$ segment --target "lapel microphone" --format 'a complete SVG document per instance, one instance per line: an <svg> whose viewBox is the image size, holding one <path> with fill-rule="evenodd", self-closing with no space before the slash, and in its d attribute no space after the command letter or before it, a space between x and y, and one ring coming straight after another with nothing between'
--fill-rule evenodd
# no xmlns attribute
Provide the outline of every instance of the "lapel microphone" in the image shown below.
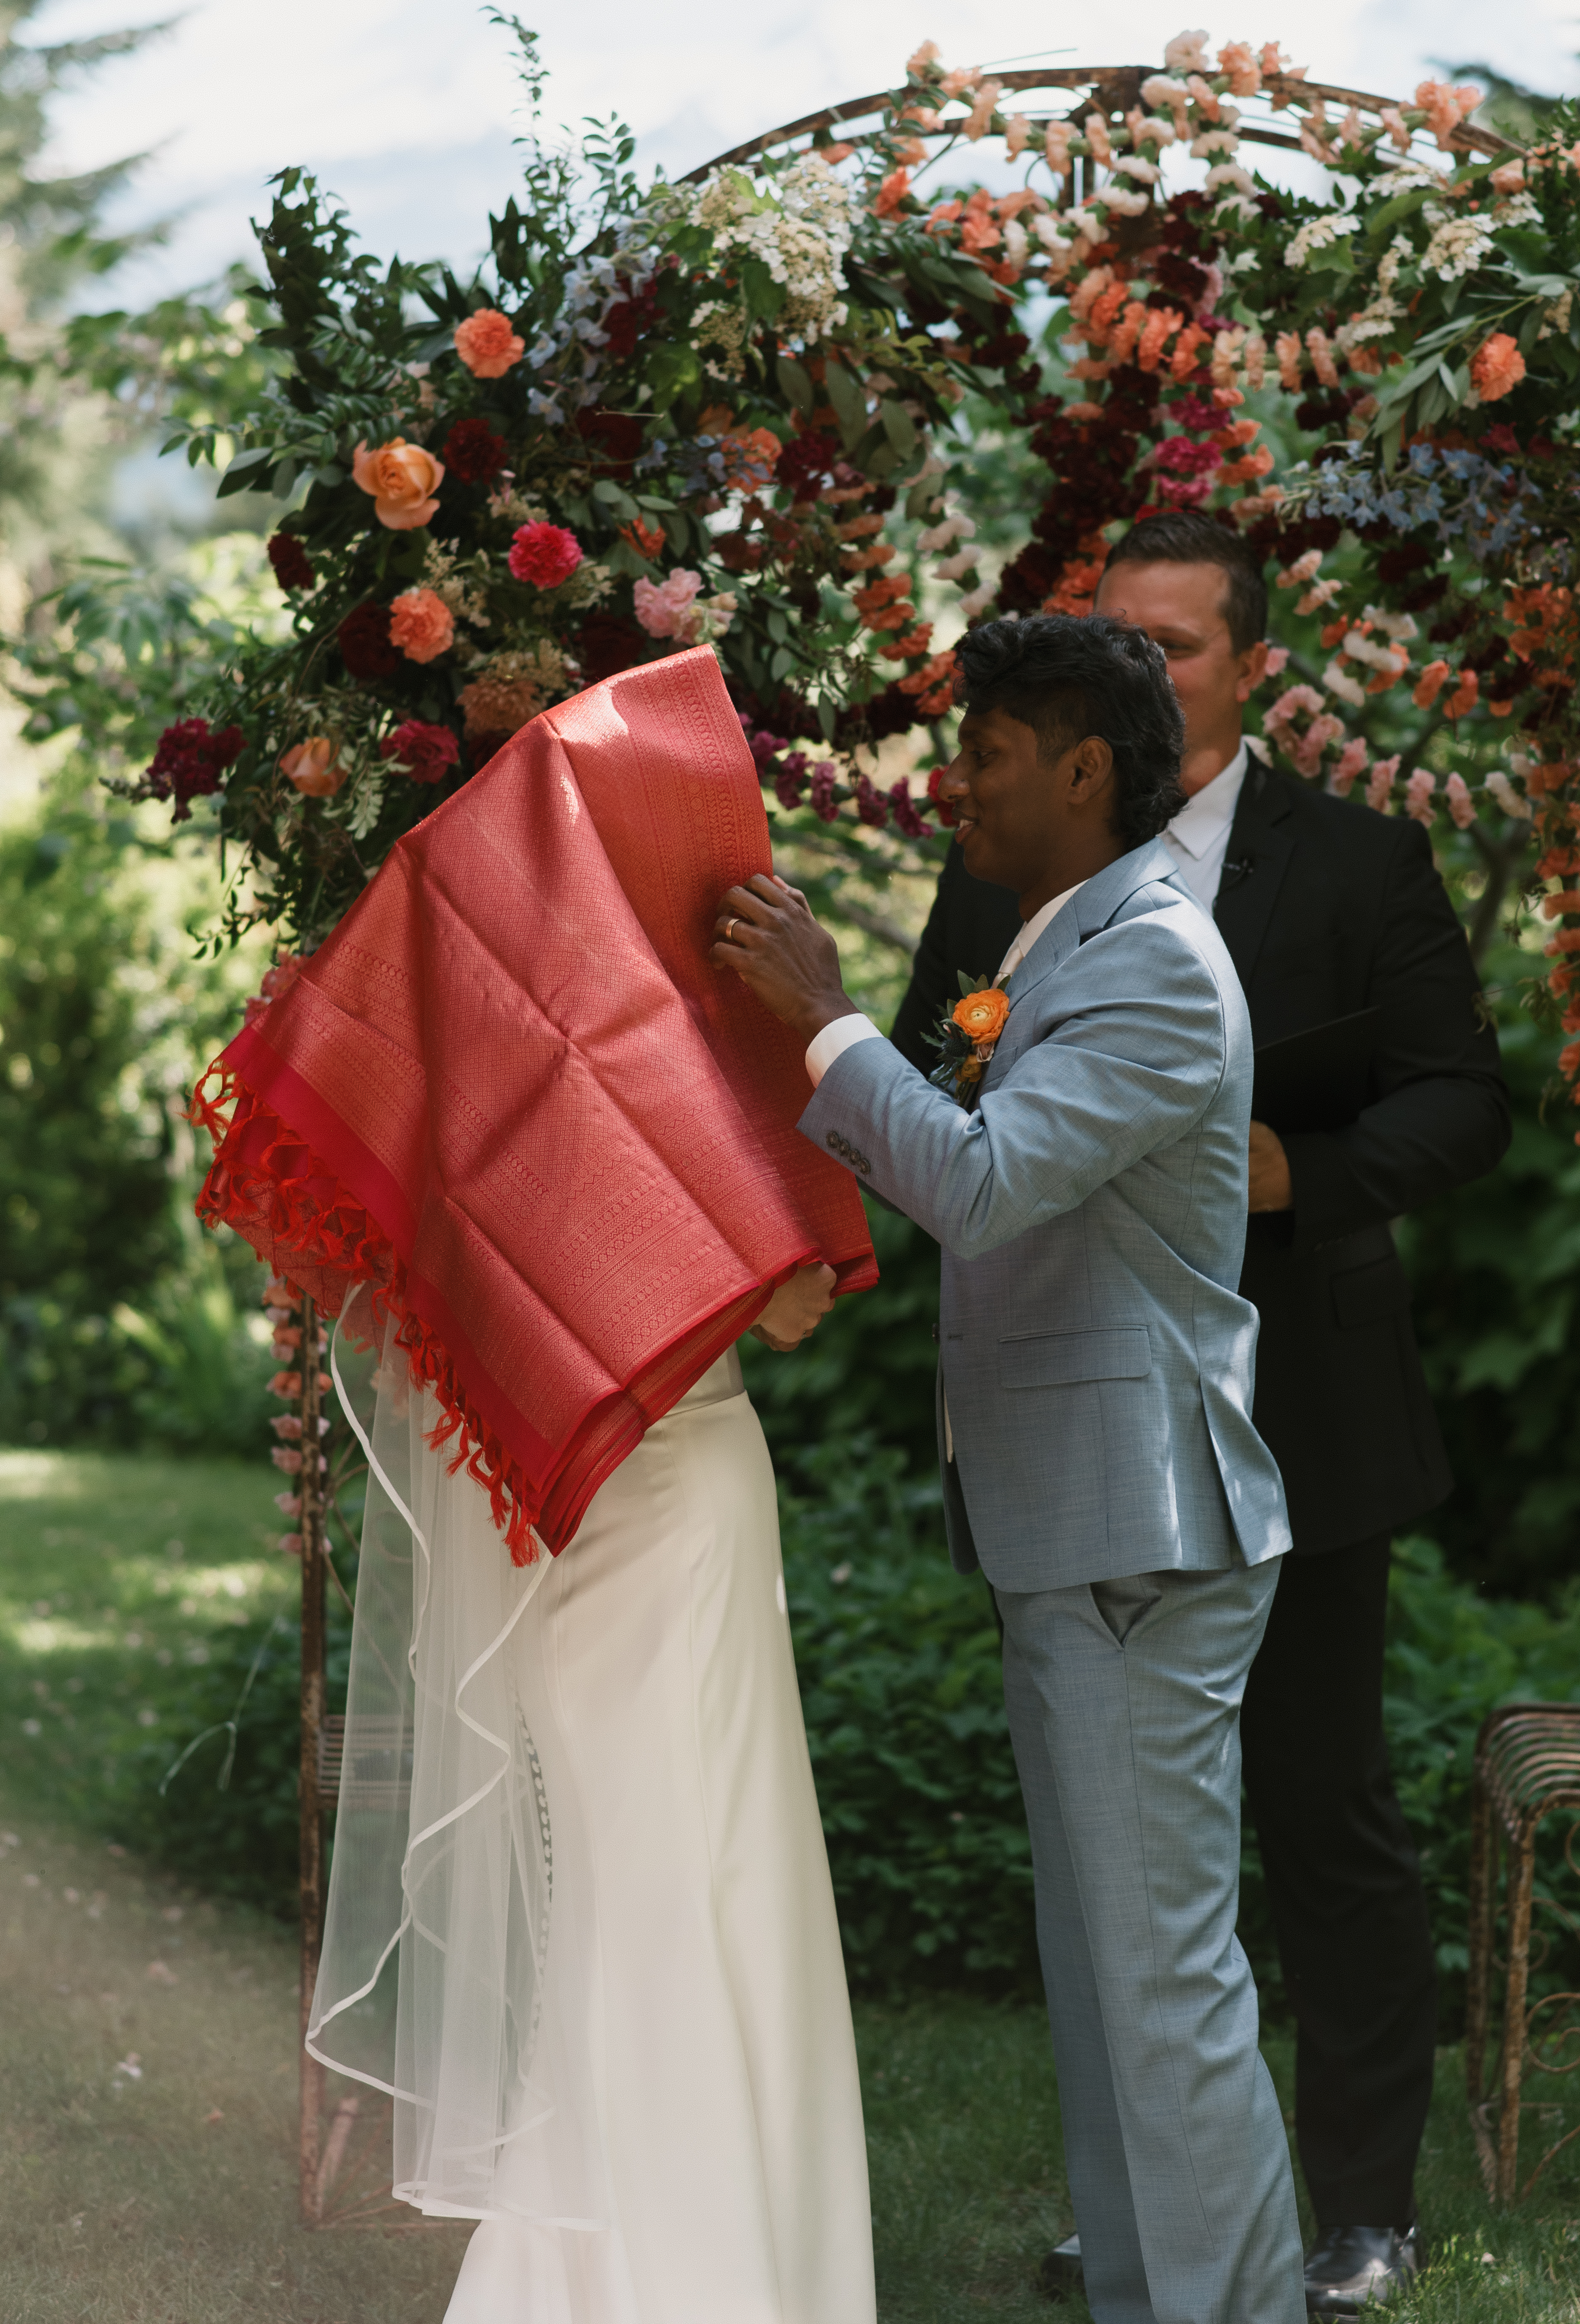
<svg viewBox="0 0 1580 2324"><path fill-rule="evenodd" d="M1232 885L1250 876L1255 866L1255 859L1248 856L1238 860L1224 860L1220 884L1220 894L1225 885Z"/></svg>

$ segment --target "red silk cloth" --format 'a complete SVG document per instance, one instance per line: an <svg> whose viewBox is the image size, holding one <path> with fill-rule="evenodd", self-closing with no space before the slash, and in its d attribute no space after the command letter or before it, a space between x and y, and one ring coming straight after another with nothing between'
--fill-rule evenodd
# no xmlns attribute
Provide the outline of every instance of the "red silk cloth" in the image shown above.
<svg viewBox="0 0 1580 2324"><path fill-rule="evenodd" d="M268 1263L334 1315L354 1283L369 1283L397 1318L414 1378L432 1384L471 1473L486 1487L517 1563L568 1543L596 1487L750 1323L800 1262L826 1260L849 1292L875 1282L877 1269L855 1183L794 1127L809 1094L800 1043L707 954L718 898L729 885L772 866L767 825L755 771L711 650L699 648L620 675L536 717L476 778L397 844L372 884L283 994L226 1048L193 1102L217 1147L198 1210L239 1231Z"/></svg>

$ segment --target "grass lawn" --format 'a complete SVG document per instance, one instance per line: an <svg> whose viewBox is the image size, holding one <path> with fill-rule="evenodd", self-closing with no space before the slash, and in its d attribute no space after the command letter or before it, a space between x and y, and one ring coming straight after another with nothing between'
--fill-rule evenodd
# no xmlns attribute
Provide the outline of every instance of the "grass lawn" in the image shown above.
<svg viewBox="0 0 1580 2324"><path fill-rule="evenodd" d="M150 1784L212 1712L201 1689L222 1670L227 1696L277 1612L290 1618L296 1569L276 1553L269 1472L254 1466L0 1452L0 2317L38 2324L439 2324L468 2229L448 2222L305 2234L295 2226L295 1960L292 1932L213 1892L204 1863L161 1871L124 1846L145 1813ZM1037 2010L966 1998L858 2009L883 2324L1050 2319L1032 2284L1038 2258L1071 2224L1046 2024ZM1443 2051L1419 2190L1435 2263L1400 2324L1580 2324L1580 2140L1511 2217L1496 2216L1483 2193L1465 2113L1458 2052ZM1268 2058L1289 2106L1289 2045L1274 2035ZM1085 2324L1077 2301L1056 2313ZM212 1863L225 1872L221 1823Z"/></svg>

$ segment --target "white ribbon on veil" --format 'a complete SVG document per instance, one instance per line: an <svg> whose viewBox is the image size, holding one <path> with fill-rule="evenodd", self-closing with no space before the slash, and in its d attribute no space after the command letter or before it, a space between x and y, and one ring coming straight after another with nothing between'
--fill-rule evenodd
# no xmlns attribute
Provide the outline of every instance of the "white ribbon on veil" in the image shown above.
<svg viewBox="0 0 1580 2324"><path fill-rule="evenodd" d="M532 1726L554 1723L538 1594L551 1560L513 1567L482 1490L427 1442L440 1416L434 1397L413 1388L391 1324L375 1325L365 1286L346 1304L347 1339L367 1342L365 1354L347 1354L337 1326L329 1360L342 1405L367 1454L370 1471L356 1598L343 1765L322 1954L306 2045L325 2065L385 2092L394 2099L393 2193L428 2212L476 2218L506 2214L592 2228L608 2217L607 2181L594 2078L590 1981L596 1968L577 1941L577 1914L554 1896L550 1784ZM575 1827L574 1786L561 1775L555 1812Z"/></svg>

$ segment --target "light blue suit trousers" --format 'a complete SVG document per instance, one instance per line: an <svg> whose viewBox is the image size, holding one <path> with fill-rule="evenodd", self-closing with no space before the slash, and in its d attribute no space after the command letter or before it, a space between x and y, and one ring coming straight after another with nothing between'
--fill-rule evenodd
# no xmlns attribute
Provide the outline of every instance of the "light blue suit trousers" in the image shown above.
<svg viewBox="0 0 1580 2324"><path fill-rule="evenodd" d="M996 1591L1003 1619L1005 1700L1032 1842L1038 1923L1073 2199L1089 2302L1098 2324L1305 2324L1301 2246L1286 2137L1277 2098L1259 2052L1257 1991L1235 1932L1240 1843L1238 1713L1247 1672L1261 1637L1280 1570L1274 1562L1214 1573L1172 1572L1039 1591Z"/></svg>

